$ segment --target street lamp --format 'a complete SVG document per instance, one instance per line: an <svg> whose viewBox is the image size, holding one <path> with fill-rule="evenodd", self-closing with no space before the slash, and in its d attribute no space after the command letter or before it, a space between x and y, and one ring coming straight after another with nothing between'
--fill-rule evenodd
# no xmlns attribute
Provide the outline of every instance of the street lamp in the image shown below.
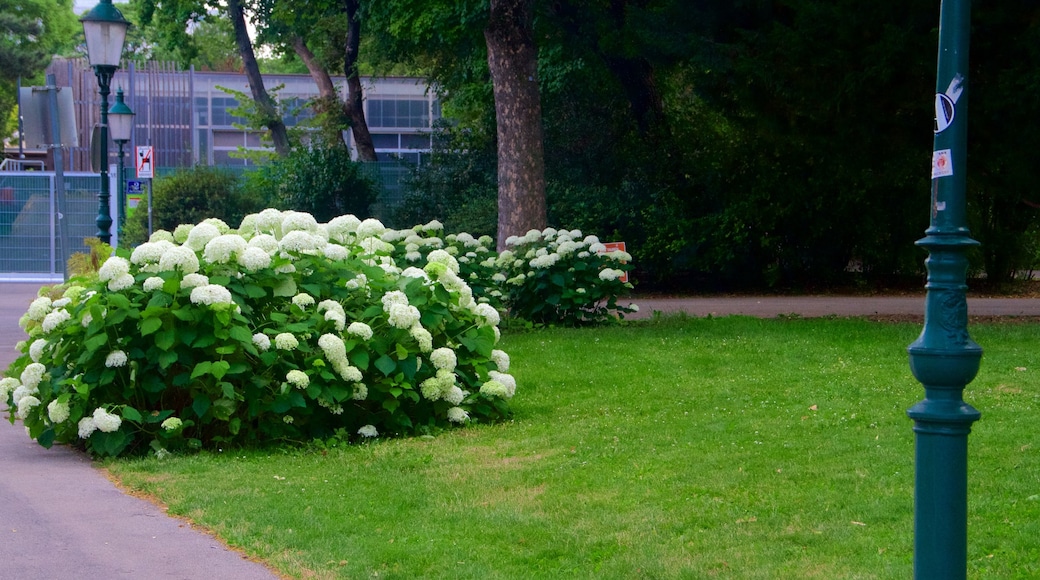
<svg viewBox="0 0 1040 580"><path fill-rule="evenodd" d="M942 0L940 10L939 41L931 179L930 226L917 244L930 252L925 264L928 272L924 327L919 338L908 347L911 370L924 387L926 397L908 410L915 434L915 486L914 579L919 580L963 580L966 576L967 550L967 446L972 424L980 418L980 412L963 400L963 391L979 372L982 348L969 337L966 292L967 251L979 243L969 237L966 215L966 180L969 30L970 26L970 0Z"/></svg>
<svg viewBox="0 0 1040 580"><path fill-rule="evenodd" d="M125 222L126 204L126 190L124 178L124 146L130 140L133 127L134 112L125 104L123 89L119 87L116 97L116 101L108 111L112 139L118 145L118 191L117 195L118 221L117 231L121 237Z"/></svg>
<svg viewBox="0 0 1040 580"><path fill-rule="evenodd" d="M107 168L108 158L107 142L108 138L108 96L110 92L110 82L120 64L126 33L130 24L114 6L111 0L101 0L101 2L80 19L83 26L86 41L88 61L97 76L101 101L100 137L101 181L99 196L99 212L96 222L98 229L97 237L104 243L110 243L112 221L109 209L110 194Z"/></svg>

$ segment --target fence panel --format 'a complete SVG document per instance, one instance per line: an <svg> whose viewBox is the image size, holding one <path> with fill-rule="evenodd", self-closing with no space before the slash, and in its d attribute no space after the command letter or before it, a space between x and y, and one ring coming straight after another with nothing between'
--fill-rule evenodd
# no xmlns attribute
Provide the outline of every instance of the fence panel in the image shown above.
<svg viewBox="0 0 1040 580"><path fill-rule="evenodd" d="M54 187L55 174L51 172L0 172L0 281L23 280L51 282L63 280L66 257L75 252L85 251L84 240L96 235L97 195L99 188L99 175L86 173L65 173L64 178L68 248L63 248L57 215Z"/></svg>

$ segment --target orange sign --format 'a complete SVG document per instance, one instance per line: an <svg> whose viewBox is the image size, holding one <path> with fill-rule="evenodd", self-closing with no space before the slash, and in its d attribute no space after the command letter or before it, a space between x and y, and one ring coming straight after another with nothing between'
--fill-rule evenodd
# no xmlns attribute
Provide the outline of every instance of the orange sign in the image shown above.
<svg viewBox="0 0 1040 580"><path fill-rule="evenodd" d="M604 249L601 253L605 253L615 251L627 252L625 242L621 241L622 242L603 242ZM627 283L629 279L628 272L624 272L622 276L618 279L623 283ZM626 263L625 261L620 263Z"/></svg>

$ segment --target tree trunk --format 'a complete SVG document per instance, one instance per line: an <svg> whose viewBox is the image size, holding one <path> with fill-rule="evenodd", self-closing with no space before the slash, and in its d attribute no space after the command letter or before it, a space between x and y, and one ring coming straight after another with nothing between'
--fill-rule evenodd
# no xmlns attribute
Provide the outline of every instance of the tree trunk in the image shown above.
<svg viewBox="0 0 1040 580"><path fill-rule="evenodd" d="M498 221L497 244L499 250L505 249L505 241L509 236L525 234L529 229L543 229L547 225L542 119L537 72L537 50L533 35L533 0L491 0L489 20L484 32L488 53L488 62L493 84L497 127L498 155Z"/></svg>
<svg viewBox="0 0 1040 580"><path fill-rule="evenodd" d="M360 35L360 19L358 18L359 0L343 0L348 23L348 30L345 44L344 57L344 69L347 80L347 94L344 106L344 110L350 120L350 124L358 154L358 158L362 161L374 162L378 159L364 113L362 85L357 70L357 60L359 51Z"/></svg>
<svg viewBox="0 0 1040 580"><path fill-rule="evenodd" d="M316 84L320 96L315 102L315 109L319 117L321 138L327 144L346 147L348 145L342 132L347 125L347 118L337 90L327 70L318 60L300 36L294 36L291 41L291 45L296 53L304 63Z"/></svg>
<svg viewBox="0 0 1040 580"><path fill-rule="evenodd" d="M262 118L263 123L269 131L276 153L281 156L286 156L289 152L289 142L286 128L272 99L265 89L247 29L241 0L228 0L228 13L232 23L235 35L236 43L242 58L243 65L258 112Z"/></svg>

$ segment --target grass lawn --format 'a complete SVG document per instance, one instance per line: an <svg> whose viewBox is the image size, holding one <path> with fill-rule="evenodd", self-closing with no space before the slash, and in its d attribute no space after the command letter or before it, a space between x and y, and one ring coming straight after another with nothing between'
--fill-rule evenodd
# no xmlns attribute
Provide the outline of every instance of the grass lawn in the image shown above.
<svg viewBox="0 0 1040 580"><path fill-rule="evenodd" d="M912 574L913 510L913 432L905 411L924 395L910 373L905 348L920 332L920 324L887 324L854 319L760 319L732 318L673 318L608 328L506 333L500 346L510 354L518 386L512 422L453 430L437 437L382 441L354 446L311 446L304 450L226 451L163 460L110 461L105 465L127 487L156 496L175 514L185 516L293 578L792 578L909 578ZM1040 576L1040 353L1036 324L979 325L969 329L985 350L981 371L964 396L983 413L969 440L969 578L1036 578Z"/></svg>

